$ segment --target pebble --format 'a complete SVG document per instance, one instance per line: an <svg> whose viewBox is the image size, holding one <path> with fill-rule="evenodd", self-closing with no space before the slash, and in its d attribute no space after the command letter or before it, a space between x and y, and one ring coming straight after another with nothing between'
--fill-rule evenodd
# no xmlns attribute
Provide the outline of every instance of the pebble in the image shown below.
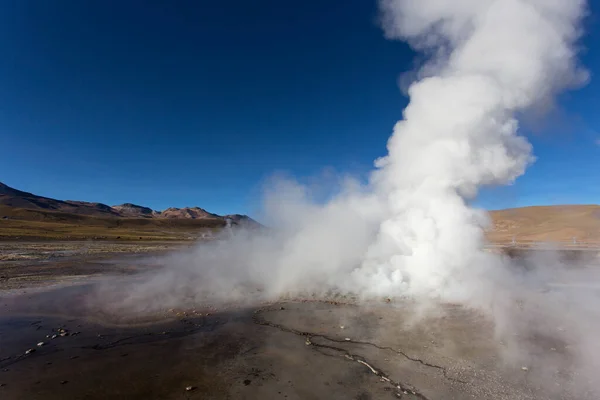
<svg viewBox="0 0 600 400"><path fill-rule="evenodd" d="M192 386L188 386L184 389L187 391L192 391L196 388Z"/></svg>
<svg viewBox="0 0 600 400"><path fill-rule="evenodd" d="M25 354L27 355L32 353L35 352L35 349L33 348L26 350Z"/></svg>
<svg viewBox="0 0 600 400"><path fill-rule="evenodd" d="M346 341L350 341L352 339L348 338L345 338Z"/></svg>
<svg viewBox="0 0 600 400"><path fill-rule="evenodd" d="M40 347L44 345L46 343L42 341L42 342L37 343L37 346Z"/></svg>
<svg viewBox="0 0 600 400"><path fill-rule="evenodd" d="M529 368L525 367L520 368L524 371L528 371L528 369Z"/></svg>

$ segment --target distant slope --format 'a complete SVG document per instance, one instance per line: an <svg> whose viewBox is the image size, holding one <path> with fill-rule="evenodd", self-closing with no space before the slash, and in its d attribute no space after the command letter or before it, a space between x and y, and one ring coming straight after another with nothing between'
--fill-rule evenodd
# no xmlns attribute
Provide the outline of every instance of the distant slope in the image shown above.
<svg viewBox="0 0 600 400"><path fill-rule="evenodd" d="M261 228L264 226L251 218L245 215L237 214L232 214L230 215L226 215L223 217L227 220L231 221L232 225L236 225L247 228Z"/></svg>
<svg viewBox="0 0 600 400"><path fill-rule="evenodd" d="M223 228L225 224L224 219L181 219L151 218L101 217L44 210L23 209L0 205L0 239L40 239L73 240L89 239L126 240L183 240L192 239L205 232Z"/></svg>
<svg viewBox="0 0 600 400"><path fill-rule="evenodd" d="M0 206L5 206L3 216L10 216L6 207L17 209L57 212L78 215L84 215L96 217L135 218L170 219L180 220L187 219L218 220L223 226L226 222L226 217L211 213L199 207L169 208L163 211L156 211L146 207L129 203L118 205L112 207L101 203L94 203L68 200L66 201L53 199L14 189L0 182ZM249 217L240 215L234 218L247 222L251 220L253 224L260 225ZM19 213L30 215L26 213Z"/></svg>
<svg viewBox="0 0 600 400"><path fill-rule="evenodd" d="M154 216L155 213L156 212L149 208L129 203L124 204L111 207L114 210L122 216L130 217L145 218L149 218Z"/></svg>
<svg viewBox="0 0 600 400"><path fill-rule="evenodd" d="M210 213L203 209L198 207L189 207L185 208L169 208L157 214L157 216L161 218L180 219L196 219L225 218L218 215Z"/></svg>
<svg viewBox="0 0 600 400"><path fill-rule="evenodd" d="M187 232L223 227L229 224L242 227L263 227L246 215L234 214L222 216L211 213L199 207L169 208L161 212L145 207L129 203L111 207L101 203L57 200L21 191L0 183L0 237L80 237L99 236L113 237L126 235L135 236L170 237L175 231L175 236L179 237ZM574 239L579 243L587 243L591 245L600 245L600 205L566 205L562 206L540 206L491 211L493 226L486 235L491 242L508 245L514 239L519 244L526 244L548 242L572 243Z"/></svg>
<svg viewBox="0 0 600 400"><path fill-rule="evenodd" d="M57 211L69 213L85 215L106 216L119 216L119 214L109 206L99 203L92 203L73 201L63 201L35 195L31 193L20 191L12 188L0 182L0 205L11 207L29 209L35 209L53 211Z"/></svg>
<svg viewBox="0 0 600 400"><path fill-rule="evenodd" d="M551 242L572 243L575 237L576 243L588 243L600 246L600 205L563 205L561 206L537 206L494 211L490 212L493 222L493 229L488 233L488 237L492 242L501 243L511 243L514 237L516 242L520 243L535 242Z"/></svg>

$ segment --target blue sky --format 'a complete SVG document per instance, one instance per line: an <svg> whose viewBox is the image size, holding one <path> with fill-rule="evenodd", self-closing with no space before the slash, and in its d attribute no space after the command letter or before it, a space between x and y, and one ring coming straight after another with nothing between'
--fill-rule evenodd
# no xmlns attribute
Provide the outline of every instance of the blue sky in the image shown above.
<svg viewBox="0 0 600 400"><path fill-rule="evenodd" d="M78 1L13 0L0 2L0 181L14 187L50 197L102 202L113 205L129 201L158 209L196 205L217 213L254 213L263 181L279 170L302 179L319 175L324 168L365 177L374 159L385 154L385 143L406 102L397 84L401 73L414 68L414 54L403 43L387 41L376 24L376 1L327 2L312 0L292 3L274 0L242 1ZM600 90L593 73L600 70L600 57L592 45L600 41L600 24L593 1L582 60L592 73L592 80L586 88L561 96L557 110L547 117L526 123L526 132L534 145L538 161L513 187L485 190L478 202L486 208L500 208L535 204L600 203L600 118L597 109Z"/></svg>

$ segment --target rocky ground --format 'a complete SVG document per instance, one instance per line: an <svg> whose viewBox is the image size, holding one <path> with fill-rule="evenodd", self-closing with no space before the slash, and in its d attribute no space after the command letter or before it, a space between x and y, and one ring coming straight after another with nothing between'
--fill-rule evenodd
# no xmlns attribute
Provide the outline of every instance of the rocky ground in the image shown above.
<svg viewBox="0 0 600 400"><path fill-rule="evenodd" d="M164 310L142 318L111 314L89 296L97 279L119 279L118 275L156 267L146 255L169 250L168 246L115 244L110 250L78 245L60 250L45 244L32 244L28 247L2 247L3 271L16 286L5 282L0 294L0 398L5 399L321 399L595 399L600 398L564 375L571 357L569 344L553 341L551 331L544 337L522 339L535 342L536 358L546 360L558 360L556 379L549 380L540 371L543 365L505 359L503 344L495 338L492 324L480 315L457 306L446 305L440 315L412 323L416 310L414 305L394 301L360 305L334 302L294 301L205 309L200 305L184 310ZM77 276L86 278L75 281L67 280Z"/></svg>
<svg viewBox="0 0 600 400"><path fill-rule="evenodd" d="M567 388L546 387L529 378L536 372L525 366L502 366L497 346L485 321L460 309L451 310L447 318L428 327L406 330L401 320L409 315L397 306L356 307L352 305L312 302L289 302L209 313L202 311L180 313L153 323L118 325L86 318L75 310L70 314L68 300L74 293L56 292L32 295L27 302L4 299L0 330L3 345L0 349L0 388L3 399L107 399L272 399L374 399L391 398L414 399L584 399L581 393L571 394ZM55 312L62 301L67 301L59 314Z"/></svg>
<svg viewBox="0 0 600 400"><path fill-rule="evenodd" d="M53 241L40 242L18 241L0 241L0 290L37 287L76 281L93 276L109 274L130 274L152 266L152 256L163 254L169 251L193 244L188 242L120 242L98 241L67 241L63 242Z"/></svg>

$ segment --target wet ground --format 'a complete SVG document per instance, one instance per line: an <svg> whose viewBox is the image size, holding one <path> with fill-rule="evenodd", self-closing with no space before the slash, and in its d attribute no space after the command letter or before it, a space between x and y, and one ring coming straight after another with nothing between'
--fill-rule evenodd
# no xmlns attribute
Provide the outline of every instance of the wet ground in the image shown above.
<svg viewBox="0 0 600 400"><path fill-rule="evenodd" d="M2 399L274 399L369 399L392 398L415 399L580 399L582 394L570 395L569 390L544 387L529 378L532 373L519 365L503 366L490 324L472 312L449 306L445 317L406 329L402 319L410 319L411 310L399 305L360 306L317 302L288 302L253 308L239 308L213 312L202 310L179 312L174 310L143 320L122 319L93 311L83 300L89 286L71 286L48 291L7 296L2 299L0 318L0 395ZM566 351L555 343L543 345L548 353Z"/></svg>
<svg viewBox="0 0 600 400"><path fill-rule="evenodd" d="M72 282L98 275L113 274L130 274L150 268L154 265L152 257L177 249L192 245L188 242L142 242L78 241L65 242L59 241L44 242L26 241L0 241L0 290L39 287L55 284Z"/></svg>
<svg viewBox="0 0 600 400"><path fill-rule="evenodd" d="M491 323L477 313L448 305L440 316L412 324L415 308L407 303L355 305L330 302L294 301L219 309L166 310L142 317L112 314L91 298L96 282L88 280L44 288L22 287L18 290L0 291L0 399L371 399L595 399L600 398L582 390L565 377L540 380L536 365L523 364L522 358L510 364L501 354L503 344L496 341ZM549 333L546 337L524 338L535 341L538 359L569 361L569 343L556 342ZM131 265L143 265L129 259Z"/></svg>

